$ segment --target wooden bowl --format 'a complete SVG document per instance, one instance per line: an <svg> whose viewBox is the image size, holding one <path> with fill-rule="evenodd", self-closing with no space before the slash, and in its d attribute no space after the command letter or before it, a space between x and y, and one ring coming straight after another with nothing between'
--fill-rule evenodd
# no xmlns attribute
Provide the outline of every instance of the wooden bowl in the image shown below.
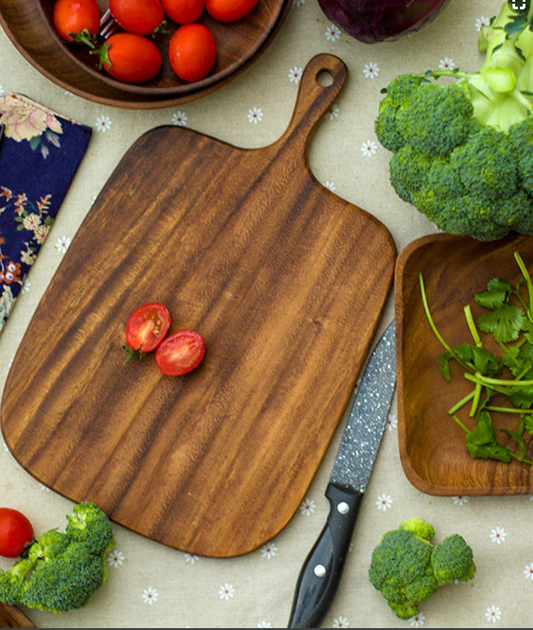
<svg viewBox="0 0 533 630"><path fill-rule="evenodd" d="M153 39L162 54L163 67L155 78L143 84L130 84L116 80L99 68L97 58L90 54L89 47L82 45L69 45L58 35L53 23L53 11L56 0L39 0L38 4L52 35L70 57L84 69L109 85L119 89L137 94L151 96L188 95L210 87L232 76L243 65L260 50L279 19L285 0L260 0L255 8L244 18L234 23L226 24L215 21L205 10L199 21L210 29L217 43L217 58L214 68L207 77L199 81L190 83L179 78L171 68L168 57L169 41L180 26L167 18L167 32L159 34ZM109 0L96 0L102 14L109 8ZM104 38L99 38L97 48L105 43Z"/></svg>
<svg viewBox="0 0 533 630"><path fill-rule="evenodd" d="M451 347L472 341L463 313L463 306L471 304L475 319L485 310L474 304L474 294L485 290L487 282L495 277L515 283L522 276L513 255L518 250L529 270L533 272L533 237L513 236L493 243L483 243L470 239L441 234L421 238L408 245L400 254L397 262L395 283L396 301L399 442L402 464L409 481L418 489L428 494L448 496L481 495L533 494L533 467L513 460L510 464L489 460L472 460L465 446L465 433L448 413L448 409L473 390L462 376L464 369L452 364L452 379L448 383L440 373L436 359L445 351L429 326L423 307L419 284L419 272L423 274L430 309L437 328ZM507 414L493 414L493 421L499 441L516 452L516 445L497 430L502 427L515 428L517 423ZM458 415L467 426L473 426L466 406ZM533 454L533 439L528 439L529 452Z"/></svg>
<svg viewBox="0 0 533 630"><path fill-rule="evenodd" d="M20 53L42 74L63 88L85 98L105 105L135 109L149 109L169 107L189 102L213 92L237 77L257 59L271 42L283 23L291 5L290 0L280 0L280 11L278 19L266 36L261 46L231 73L204 87L200 87L198 82L194 91L167 94L163 89L146 94L124 90L124 83L104 81L98 71L90 72L77 60L67 53L67 49L52 32L47 20L43 19L43 8L39 0L0 0L0 23L8 36ZM263 0L268 4L274 0Z"/></svg>

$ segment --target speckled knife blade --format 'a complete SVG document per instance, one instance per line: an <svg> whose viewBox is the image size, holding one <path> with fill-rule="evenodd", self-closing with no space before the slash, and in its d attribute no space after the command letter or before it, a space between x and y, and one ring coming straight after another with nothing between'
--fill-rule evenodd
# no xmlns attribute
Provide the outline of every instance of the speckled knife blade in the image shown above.
<svg viewBox="0 0 533 630"><path fill-rule="evenodd" d="M356 394L329 481L335 485L355 490L364 493L369 479L386 424L396 380L395 343L394 319L386 329L371 355Z"/></svg>

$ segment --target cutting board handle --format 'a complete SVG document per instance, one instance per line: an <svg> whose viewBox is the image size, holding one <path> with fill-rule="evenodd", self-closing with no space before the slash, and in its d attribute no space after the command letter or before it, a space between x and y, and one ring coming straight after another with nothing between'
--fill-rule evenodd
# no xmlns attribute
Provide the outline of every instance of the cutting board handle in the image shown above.
<svg viewBox="0 0 533 630"><path fill-rule="evenodd" d="M302 153L306 154L308 142L316 125L333 104L345 82L348 71L344 62L339 58L330 54L319 54L312 58L307 65L301 78L297 100L291 121L286 131L280 139L278 143L295 145L293 150L302 152L302 147L296 145L304 144Z"/></svg>

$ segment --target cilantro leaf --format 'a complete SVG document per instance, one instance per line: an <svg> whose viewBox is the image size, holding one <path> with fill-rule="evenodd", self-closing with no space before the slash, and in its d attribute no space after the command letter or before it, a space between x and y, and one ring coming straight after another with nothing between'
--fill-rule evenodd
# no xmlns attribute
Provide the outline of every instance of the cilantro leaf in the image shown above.
<svg viewBox="0 0 533 630"><path fill-rule="evenodd" d="M478 321L478 326L482 332L488 333L492 333L497 342L508 343L517 340L524 325L525 319L524 311L518 307L513 305L503 305L497 309L481 316Z"/></svg>
<svg viewBox="0 0 533 630"><path fill-rule="evenodd" d="M506 302L512 290L511 285L498 279L493 279L488 283L486 292L480 293L475 295L474 298L478 305L493 310L499 308Z"/></svg>
<svg viewBox="0 0 533 630"><path fill-rule="evenodd" d="M524 409L530 409L533 405L533 387L524 387L519 391L509 394L509 399L512 405L517 408Z"/></svg>
<svg viewBox="0 0 533 630"><path fill-rule="evenodd" d="M496 443L489 445L478 445L471 443L467 443L466 446L472 458L476 459L477 458L492 459L505 462L506 463L510 463L512 457L509 449Z"/></svg>
<svg viewBox="0 0 533 630"><path fill-rule="evenodd" d="M529 433L529 434L533 436L533 415L522 415L521 417L524 422L525 426L525 428Z"/></svg>
<svg viewBox="0 0 533 630"><path fill-rule="evenodd" d="M533 346L531 343L527 343L521 348L514 346L508 346L501 357L501 362L504 366L508 367L512 374L517 377L533 369Z"/></svg>
<svg viewBox="0 0 533 630"><path fill-rule="evenodd" d="M466 364L470 364L475 370L487 376L492 376L502 373L496 356L484 348L480 348L471 344L466 343L454 348L454 352L458 358Z"/></svg>
<svg viewBox="0 0 533 630"><path fill-rule="evenodd" d="M451 381L451 367L449 362L453 358L452 354L448 351L437 357L437 361L439 366L439 369L441 373L447 381Z"/></svg>
<svg viewBox="0 0 533 630"><path fill-rule="evenodd" d="M521 457L526 459L528 456L528 452L523 439L521 435L518 433L509 429L500 429L501 432L507 435L513 439L518 445L520 449Z"/></svg>

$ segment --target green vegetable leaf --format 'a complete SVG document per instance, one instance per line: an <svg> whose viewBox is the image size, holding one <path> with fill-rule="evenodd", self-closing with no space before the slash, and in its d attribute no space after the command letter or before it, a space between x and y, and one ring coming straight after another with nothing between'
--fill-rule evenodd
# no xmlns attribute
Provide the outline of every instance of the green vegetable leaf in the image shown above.
<svg viewBox="0 0 533 630"><path fill-rule="evenodd" d="M507 435L513 439L518 445L520 449L521 457L526 459L528 456L528 452L523 439L521 435L518 433L509 429L500 429L501 432Z"/></svg>
<svg viewBox="0 0 533 630"><path fill-rule="evenodd" d="M447 381L451 381L451 367L449 362L453 358L450 352L446 351L441 355L437 359L439 367L441 373Z"/></svg>
<svg viewBox="0 0 533 630"><path fill-rule="evenodd" d="M477 426L466 435L467 442L481 446L482 445L488 445L496 443L496 439L491 418L490 413L486 411L481 411L477 417Z"/></svg>
<svg viewBox="0 0 533 630"><path fill-rule="evenodd" d="M505 447L495 443L490 445L478 445L471 443L467 443L466 447L470 453L471 457L475 459L477 458L492 459L509 463L512 457L510 451Z"/></svg>
<svg viewBox="0 0 533 630"><path fill-rule="evenodd" d="M533 415L522 415L521 417L524 422L525 426L525 428L529 433L529 434L533 436Z"/></svg>
<svg viewBox="0 0 533 630"><path fill-rule="evenodd" d="M499 308L506 302L512 290L511 285L498 279L493 279L488 283L486 292L480 293L475 295L474 298L478 305L493 310Z"/></svg>
<svg viewBox="0 0 533 630"><path fill-rule="evenodd" d="M530 409L533 405L533 387L526 387L517 392L513 393L509 395L509 399L512 405L517 408L522 409Z"/></svg>
<svg viewBox="0 0 533 630"><path fill-rule="evenodd" d="M497 342L508 343L517 340L524 325L526 317L523 310L516 306L512 305L504 305L491 312L483 315L478 319L478 326L482 332L488 333L492 333Z"/></svg>
<svg viewBox="0 0 533 630"><path fill-rule="evenodd" d="M529 371L533 369L533 344L527 343L521 348L514 346L508 346L501 357L501 363L508 368L515 377L521 376L525 378Z"/></svg>

